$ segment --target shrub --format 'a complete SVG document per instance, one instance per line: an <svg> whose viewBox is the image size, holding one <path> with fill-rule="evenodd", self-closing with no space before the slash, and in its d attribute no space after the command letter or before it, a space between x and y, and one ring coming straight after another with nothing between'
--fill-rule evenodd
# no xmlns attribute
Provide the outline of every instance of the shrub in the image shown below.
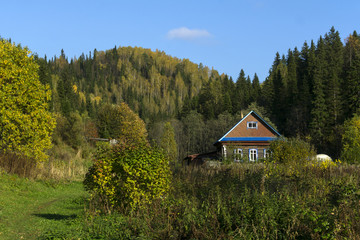
<svg viewBox="0 0 360 240"><path fill-rule="evenodd" d="M112 208L123 209L127 207L134 209L144 203L149 203L154 199L164 197L169 190L170 182L170 170L168 160L160 150L151 148L148 144L141 144L134 146L130 146L122 144L111 147L107 144L101 144L98 149L95 162L86 175L84 182L86 189L92 193L93 198L105 211L110 212Z"/></svg>
<svg viewBox="0 0 360 240"><path fill-rule="evenodd" d="M359 115L355 115L352 119L349 120L344 123L344 133L342 137L343 143L343 148L341 156L341 158L344 162L353 163L360 163L360 117Z"/></svg>
<svg viewBox="0 0 360 240"><path fill-rule="evenodd" d="M288 139L282 138L271 142L270 147L271 154L270 159L271 162L278 163L292 164L293 163L304 163L311 159L315 154L313 147L309 143L297 138L292 138Z"/></svg>
<svg viewBox="0 0 360 240"><path fill-rule="evenodd" d="M313 148L309 143L297 138L291 138L287 139L285 138L281 138L270 143L270 156L267 166L268 174L283 174L291 176L299 176L301 173L303 167L307 166L311 159L315 156L315 152ZM281 168L276 164L283 164L287 166L285 168L281 167Z"/></svg>

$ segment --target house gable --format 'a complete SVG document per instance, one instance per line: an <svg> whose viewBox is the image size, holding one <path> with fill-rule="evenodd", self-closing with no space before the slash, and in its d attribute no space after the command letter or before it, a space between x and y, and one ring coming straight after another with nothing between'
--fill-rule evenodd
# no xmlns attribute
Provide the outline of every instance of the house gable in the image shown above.
<svg viewBox="0 0 360 240"><path fill-rule="evenodd" d="M243 118L231 129L221 138L217 141L220 142L230 141L233 142L240 142L244 141L248 142L259 141L263 142L272 140L280 136L280 134L264 120L256 113L256 112L252 111Z"/></svg>

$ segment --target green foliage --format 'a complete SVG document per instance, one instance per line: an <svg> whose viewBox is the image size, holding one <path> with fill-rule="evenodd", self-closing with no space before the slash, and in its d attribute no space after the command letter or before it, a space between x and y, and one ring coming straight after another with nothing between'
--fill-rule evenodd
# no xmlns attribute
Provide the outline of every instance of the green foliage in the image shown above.
<svg viewBox="0 0 360 240"><path fill-rule="evenodd" d="M344 133L342 137L343 144L343 148L341 156L342 161L350 163L360 163L360 117L359 115L355 115L352 119L350 119L344 123Z"/></svg>
<svg viewBox="0 0 360 240"><path fill-rule="evenodd" d="M279 163L293 165L291 164L295 164L305 165L314 155L315 157L315 152L312 146L308 143L300 139L296 138L291 138L287 139L285 138L281 138L270 143L270 153L271 151L270 161L274 163Z"/></svg>
<svg viewBox="0 0 360 240"><path fill-rule="evenodd" d="M98 113L97 123L100 137L116 139L124 143L132 145L138 144L142 144L147 142L147 132L144 121L140 119L138 115L133 112L126 103L120 103L120 105L113 105L107 104L101 107Z"/></svg>
<svg viewBox="0 0 360 240"><path fill-rule="evenodd" d="M163 133L161 137L160 143L160 147L164 150L165 154L168 157L169 161L170 159L174 164L177 159L177 144L175 138L174 128L172 126L170 122L166 122L164 125Z"/></svg>
<svg viewBox="0 0 360 240"><path fill-rule="evenodd" d="M41 84L38 74L38 66L33 59L33 56L29 56L30 51L10 43L5 40L0 40L0 137L0 150L6 152L10 152L23 155L29 158L33 158L38 161L48 159L45 150L51 148L51 134L55 126L55 120L48 110L48 101L50 100L51 92L48 87Z"/></svg>
<svg viewBox="0 0 360 240"><path fill-rule="evenodd" d="M111 147L106 144L100 146L97 153L95 162L86 175L84 182L86 189L90 191L94 199L97 199L102 206L107 212L114 208L120 210L124 210L123 207L131 207L133 210L143 204L149 203L153 200L166 196L170 186L170 170L168 160L160 150L154 149L147 145L141 144L134 146L130 146L121 144Z"/></svg>
<svg viewBox="0 0 360 240"><path fill-rule="evenodd" d="M353 166L334 166L325 169L309 166L302 168L302 174L295 178L290 178L285 174L268 175L263 164L234 164L212 169L199 168L183 169L174 173L171 190L166 198L158 201L154 201L146 207L137 209L130 215L115 213L108 215L86 215L83 221L78 220L69 222L69 227L65 229L51 229L46 233L47 239L61 238L100 239L133 239L137 238L146 239L356 239L360 232L360 211L359 200L360 168ZM283 173L288 166L281 164Z"/></svg>
<svg viewBox="0 0 360 240"><path fill-rule="evenodd" d="M77 149L82 145L83 145L85 140L84 137L84 124L81 116L76 112L71 112L68 117L65 117L60 114L56 114L56 120L57 126L55 129L53 137L54 141L57 145L59 145L63 142L75 149Z"/></svg>

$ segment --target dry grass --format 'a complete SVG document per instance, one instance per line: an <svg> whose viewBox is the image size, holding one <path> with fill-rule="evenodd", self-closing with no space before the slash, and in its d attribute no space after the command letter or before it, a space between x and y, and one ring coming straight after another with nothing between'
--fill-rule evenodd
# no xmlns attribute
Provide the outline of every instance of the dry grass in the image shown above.
<svg viewBox="0 0 360 240"><path fill-rule="evenodd" d="M15 174L21 177L32 179L39 179L68 180L83 180L84 177L91 163L91 148L87 146L76 150L64 144L56 145L49 151L49 160L42 162L36 162L34 159L30 159L23 156L12 153L0 153L0 169L10 174Z"/></svg>

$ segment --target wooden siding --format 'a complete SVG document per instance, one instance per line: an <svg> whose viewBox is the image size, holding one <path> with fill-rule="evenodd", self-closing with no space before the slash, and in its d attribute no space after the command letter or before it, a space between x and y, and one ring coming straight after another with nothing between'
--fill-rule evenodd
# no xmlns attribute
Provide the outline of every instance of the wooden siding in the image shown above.
<svg viewBox="0 0 360 240"><path fill-rule="evenodd" d="M226 135L226 138L237 137L277 137L268 127L264 125L264 123L253 114L251 114L239 124L230 132ZM251 129L247 128L247 122L251 122L253 121L257 122L257 129Z"/></svg>

